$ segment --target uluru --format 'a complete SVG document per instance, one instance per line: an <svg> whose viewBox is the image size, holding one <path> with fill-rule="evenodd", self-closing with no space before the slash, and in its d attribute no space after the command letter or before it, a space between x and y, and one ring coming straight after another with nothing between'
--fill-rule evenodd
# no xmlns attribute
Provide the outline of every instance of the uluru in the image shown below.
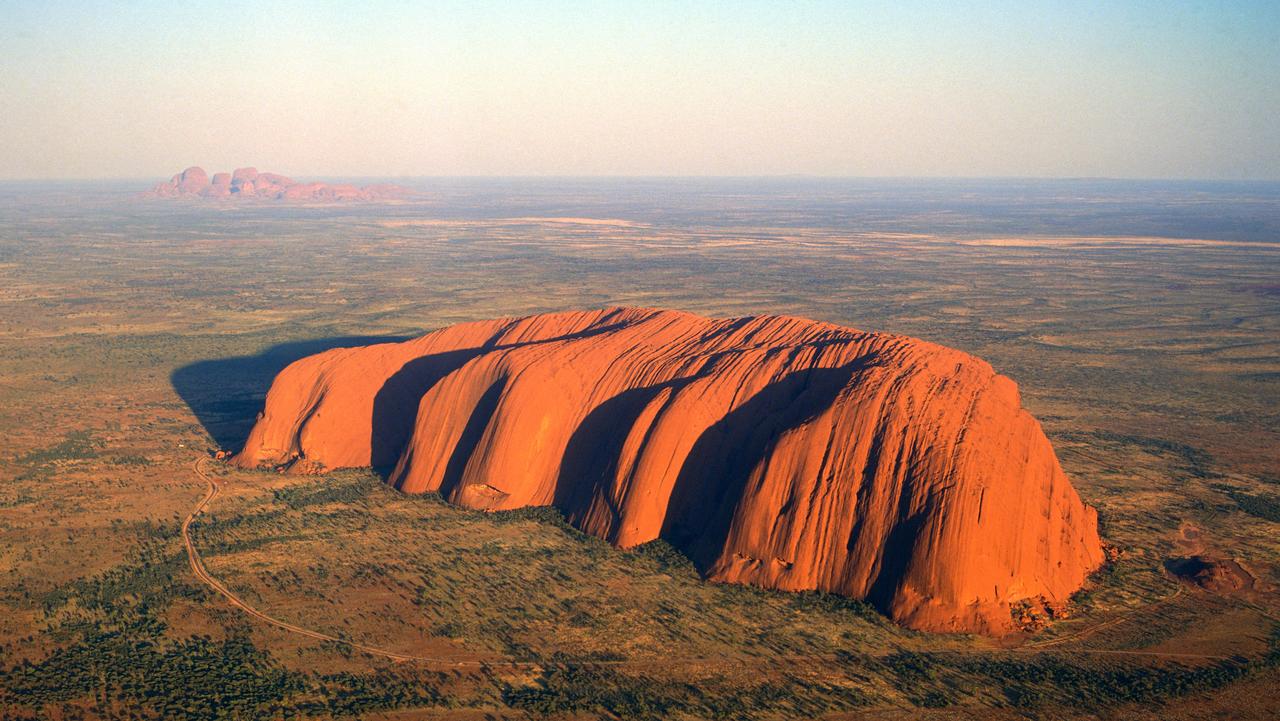
<svg viewBox="0 0 1280 721"><path fill-rule="evenodd" d="M249 198L295 201L369 201L395 199L412 195L412 191L401 186L388 184L378 184L363 186L296 181L291 178L273 173L261 173L251 167L240 168L231 173L222 172L209 176L203 168L192 166L173 176L169 181L160 183L142 195L153 198L224 199Z"/></svg>
<svg viewBox="0 0 1280 721"><path fill-rule="evenodd" d="M901 624L920 630L999 634L1013 630L1010 606L1026 600L1063 604L1104 561L1095 510L1084 504L1065 475L1039 423L1022 407L1017 384L972 355L921 340L784 316L713 319L667 309L613 308L459 324L403 342L330 350L294 362L277 375L246 445L232 460L241 467L283 467L298 473L371 466L386 469L388 482L405 493L438 492L451 503L474 509L499 510L552 505L575 527L624 549L662 538L687 554L707 579L789 591L818 590L866 600Z"/></svg>

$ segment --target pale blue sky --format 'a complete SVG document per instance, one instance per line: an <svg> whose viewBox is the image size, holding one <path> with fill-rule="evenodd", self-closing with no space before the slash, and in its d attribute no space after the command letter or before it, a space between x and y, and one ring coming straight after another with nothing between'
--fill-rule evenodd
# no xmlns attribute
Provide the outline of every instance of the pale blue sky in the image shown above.
<svg viewBox="0 0 1280 721"><path fill-rule="evenodd" d="M674 175L1057 176L1280 178L1280 2L873 3L839 2L430 3L400 2L0 2L0 178L161 177L192 163L219 170L247 164L295 175Z"/></svg>

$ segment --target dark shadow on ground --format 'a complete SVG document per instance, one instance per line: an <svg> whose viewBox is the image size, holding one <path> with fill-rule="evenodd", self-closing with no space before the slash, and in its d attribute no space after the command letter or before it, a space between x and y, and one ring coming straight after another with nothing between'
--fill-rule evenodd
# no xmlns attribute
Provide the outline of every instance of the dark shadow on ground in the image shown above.
<svg viewBox="0 0 1280 721"><path fill-rule="evenodd" d="M258 413L262 410L266 394L274 377L289 364L301 358L334 348L351 347L376 343L405 341L406 337L384 336L343 336L277 344L255 355L197 361L177 369L170 376L171 385L192 411L219 448L238 451L246 440Z"/></svg>
<svg viewBox="0 0 1280 721"><path fill-rule="evenodd" d="M179 368L171 374L171 385L192 411L219 448L240 451L263 405L274 377L289 364L301 358L331 349L410 340L400 336L342 336L285 343L273 346L256 355L203 360ZM373 467L385 476L392 469L412 432L420 399L436 382L483 352L588 337L620 328L607 316L599 320L601 325L580 332L528 342L498 345L494 342L506 329L501 329L493 339L477 348L463 349L424 356L411 361L389 378L374 398L371 446Z"/></svg>

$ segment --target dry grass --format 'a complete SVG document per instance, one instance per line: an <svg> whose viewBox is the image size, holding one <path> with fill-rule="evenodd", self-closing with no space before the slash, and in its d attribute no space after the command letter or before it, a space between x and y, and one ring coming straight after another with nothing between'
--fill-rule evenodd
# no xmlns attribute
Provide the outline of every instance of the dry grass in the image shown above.
<svg viewBox="0 0 1280 721"><path fill-rule="evenodd" d="M446 222L398 205L391 219L356 210L340 216L249 209L231 218L213 211L110 208L50 210L50 220L9 225L0 243L0 612L0 657L37 662L89 642L70 621L128 625L129 619L160 619L157 645L206 636L219 643L245 633L267 662L318 685L323 674L352 673L383 690L395 686L379 661L253 624L195 587L181 564L175 524L203 492L187 466L192 456L245 429L282 354L257 355L282 343L354 335L402 335L475 318L610 304L669 306L710 314L785 313L918 336L975 352L1021 383L1026 405L1041 418L1080 494L1101 510L1107 536L1124 555L1081 603L1081 613L1035 640L1070 637L1059 646L1063 661L1099 673L1116 665L1161 666L1159 659L1101 659L1078 651L1116 649L1262 658L1272 642L1280 550L1274 522L1250 513L1240 499L1280 496L1280 308L1266 289L1280 260L1280 246L1139 239L1114 245L1091 238L975 243L938 234L852 231L818 225L772 228L744 223L579 223L570 217ZM1010 702L999 675L937 657L928 668L927 697L907 683L915 671L885 664L899 650L1003 658L988 640L909 633L887 624L857 606L702 583L689 570L649 555L617 551L544 518L492 518L393 493L368 474L352 472L323 480L231 473L230 490L197 529L209 568L252 601L296 622L382 646L475 659L528 659L552 668L562 659L611 659L631 664L608 675L551 679L538 672L461 672L418 679L477 718L541 700L504 695L523 688L600 688L671 704L666 715L708 716L716 703L754 717L839 714L940 702L981 710ZM1189 523L1200 529L1199 550L1241 558L1268 588L1250 597L1219 597L1180 588L1162 569ZM137 605L164 584L140 580L105 610L87 610L86 581L139 566L144 545L173 575L161 609ZM1194 691L1189 708L1261 713L1266 670L1240 684ZM86 695L67 698L68 715L105 716L111 703ZM384 718L433 718L442 710L431 705L387 714ZM316 686L292 699L360 694ZM62 700L21 712L60 718ZM1049 694L1042 707L1071 713L1067 699ZM1103 696L1116 715L1135 711L1118 696ZM593 718L622 702L613 699L579 712ZM677 684L696 680L704 695L693 700ZM174 372L200 363L198 373L180 383Z"/></svg>

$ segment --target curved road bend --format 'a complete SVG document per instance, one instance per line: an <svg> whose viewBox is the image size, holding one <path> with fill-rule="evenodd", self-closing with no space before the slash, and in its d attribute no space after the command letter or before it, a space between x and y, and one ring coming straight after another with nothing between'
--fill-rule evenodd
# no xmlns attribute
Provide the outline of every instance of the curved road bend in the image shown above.
<svg viewBox="0 0 1280 721"><path fill-rule="evenodd" d="M200 581L225 598L234 606L260 621L284 630L318 640L340 643L369 654L399 661L414 661L459 666L481 666L487 663L479 661L458 661L445 658L401 653L359 643L296 625L269 615L252 606L229 589L207 571L191 537L190 528L194 520L220 492L221 487L215 479L204 472L202 465L206 459L202 457L194 461L193 470L208 486L208 491L183 521L180 529L192 571ZM533 666L537 664L499 661L488 665L512 665Z"/></svg>

